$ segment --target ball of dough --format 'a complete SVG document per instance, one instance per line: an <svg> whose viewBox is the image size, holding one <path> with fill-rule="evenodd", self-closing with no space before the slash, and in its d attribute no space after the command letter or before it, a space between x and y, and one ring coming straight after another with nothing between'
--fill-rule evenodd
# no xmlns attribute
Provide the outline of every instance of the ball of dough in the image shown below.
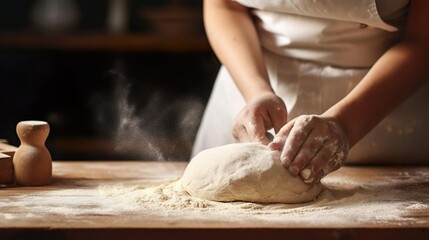
<svg viewBox="0 0 429 240"><path fill-rule="evenodd" d="M215 201L240 201L266 203L298 203L310 201L315 199L321 191L322 186L319 182L313 185L305 184L300 178L291 176L289 172L281 163L279 159L279 152L272 151L265 145L258 143L234 143L201 151L189 163L180 181L185 190L192 196Z"/></svg>

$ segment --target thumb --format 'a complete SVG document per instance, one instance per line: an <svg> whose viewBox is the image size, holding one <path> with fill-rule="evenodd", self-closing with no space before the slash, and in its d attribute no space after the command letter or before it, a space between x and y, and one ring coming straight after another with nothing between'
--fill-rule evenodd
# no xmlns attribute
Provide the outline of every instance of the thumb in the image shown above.
<svg viewBox="0 0 429 240"><path fill-rule="evenodd" d="M263 118L259 116L256 116L250 121L245 125L248 134L251 141L261 142L264 144L268 144L270 141L267 136Z"/></svg>
<svg viewBox="0 0 429 240"><path fill-rule="evenodd" d="M287 123L287 112L286 108L277 107L270 115L274 130L275 130L275 133L278 133L283 126Z"/></svg>

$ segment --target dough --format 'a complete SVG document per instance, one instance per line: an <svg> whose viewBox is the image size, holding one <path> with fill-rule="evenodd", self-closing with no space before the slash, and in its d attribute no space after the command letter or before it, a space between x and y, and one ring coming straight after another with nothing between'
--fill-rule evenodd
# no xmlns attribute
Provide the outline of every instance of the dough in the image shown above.
<svg viewBox="0 0 429 240"><path fill-rule="evenodd" d="M279 159L279 153L271 150L265 145L258 143L235 143L204 150L197 154L189 163L180 181L184 189L192 196L215 201L241 201L267 203L298 203L310 201L315 199L321 191L322 185L319 183L313 185L305 184L300 178L291 176L288 171L281 163Z"/></svg>

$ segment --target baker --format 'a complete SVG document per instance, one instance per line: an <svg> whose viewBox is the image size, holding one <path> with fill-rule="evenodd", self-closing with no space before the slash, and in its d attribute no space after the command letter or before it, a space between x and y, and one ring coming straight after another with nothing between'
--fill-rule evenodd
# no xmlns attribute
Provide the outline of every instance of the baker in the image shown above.
<svg viewBox="0 0 429 240"><path fill-rule="evenodd" d="M204 21L208 38L215 53L222 64L201 122L194 144L191 157L205 149L236 142L262 142L271 149L281 153L280 160L293 176L298 176L308 183L317 182L329 173L341 167L347 158L347 163L401 163L420 163L429 158L429 148L427 144L429 112L429 84L425 83L429 75L429 30L426 25L429 21L429 1L421 0L282 0L205 0L204 5Z"/></svg>

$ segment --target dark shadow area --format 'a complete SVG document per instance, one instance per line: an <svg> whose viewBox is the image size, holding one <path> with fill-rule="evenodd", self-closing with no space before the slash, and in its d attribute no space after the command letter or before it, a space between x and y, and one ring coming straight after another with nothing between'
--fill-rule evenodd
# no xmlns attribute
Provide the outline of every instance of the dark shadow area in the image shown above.
<svg viewBox="0 0 429 240"><path fill-rule="evenodd" d="M50 124L50 133L46 144L54 160L187 160L204 107L208 99L219 65L205 37L202 21L201 1L166 0L162 1L143 1L139 0L119 1L27 0L18 2L10 1L0 3L0 97L0 139L6 139L12 145L18 146L20 143L15 131L16 124L23 120L44 120Z"/></svg>
<svg viewBox="0 0 429 240"><path fill-rule="evenodd" d="M193 140L218 67L217 62L211 52L180 54L161 53L157 52L115 54L99 52L27 52L1 51L0 56L0 76L4 90L1 96L2 108L0 129L1 137L8 139L10 144L18 146L19 140L14 129L18 121L29 119L39 119L49 121L51 129L47 145L55 159L186 159Z"/></svg>

